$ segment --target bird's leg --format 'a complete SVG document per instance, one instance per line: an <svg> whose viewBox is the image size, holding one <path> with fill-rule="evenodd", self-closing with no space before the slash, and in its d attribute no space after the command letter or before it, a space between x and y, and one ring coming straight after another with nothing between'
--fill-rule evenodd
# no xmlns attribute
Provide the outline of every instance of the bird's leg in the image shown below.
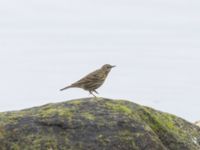
<svg viewBox="0 0 200 150"><path fill-rule="evenodd" d="M97 97L91 92L93 91L89 91L89 93L95 97Z"/></svg>
<svg viewBox="0 0 200 150"><path fill-rule="evenodd" d="M92 90L97 94L99 94L96 90Z"/></svg>

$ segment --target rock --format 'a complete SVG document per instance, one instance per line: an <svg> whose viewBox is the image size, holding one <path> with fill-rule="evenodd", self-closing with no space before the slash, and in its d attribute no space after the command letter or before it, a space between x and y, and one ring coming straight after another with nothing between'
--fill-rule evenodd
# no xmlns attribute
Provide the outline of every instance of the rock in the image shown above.
<svg viewBox="0 0 200 150"><path fill-rule="evenodd" d="M40 107L36 107L19 111L0 113L0 140L1 150L200 150L200 128L180 118L170 114L162 112L127 101L121 100L114 100L103 98L85 98L83 99L74 100L53 104L48 104Z"/></svg>
<svg viewBox="0 0 200 150"><path fill-rule="evenodd" d="M200 121L196 121L195 124L195 125L200 126Z"/></svg>

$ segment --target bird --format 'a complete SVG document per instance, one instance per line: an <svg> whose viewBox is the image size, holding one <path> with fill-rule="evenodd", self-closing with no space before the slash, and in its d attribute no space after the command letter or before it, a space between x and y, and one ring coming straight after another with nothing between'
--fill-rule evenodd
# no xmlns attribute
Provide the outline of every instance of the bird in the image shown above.
<svg viewBox="0 0 200 150"><path fill-rule="evenodd" d="M97 96L92 92L96 92L94 93L99 94L96 89L97 89L103 84L112 68L117 67L114 65L106 64L104 65L100 68L90 73L82 78L76 82L72 83L72 84L61 89L59 90L61 91L71 88L79 88L83 89L87 91L92 95L95 97Z"/></svg>

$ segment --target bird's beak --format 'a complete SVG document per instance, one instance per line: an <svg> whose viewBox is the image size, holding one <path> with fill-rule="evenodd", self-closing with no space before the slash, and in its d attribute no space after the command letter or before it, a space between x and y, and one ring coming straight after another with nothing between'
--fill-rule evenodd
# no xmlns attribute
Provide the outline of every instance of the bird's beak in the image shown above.
<svg viewBox="0 0 200 150"><path fill-rule="evenodd" d="M110 67L112 68L117 67L114 65L112 66Z"/></svg>

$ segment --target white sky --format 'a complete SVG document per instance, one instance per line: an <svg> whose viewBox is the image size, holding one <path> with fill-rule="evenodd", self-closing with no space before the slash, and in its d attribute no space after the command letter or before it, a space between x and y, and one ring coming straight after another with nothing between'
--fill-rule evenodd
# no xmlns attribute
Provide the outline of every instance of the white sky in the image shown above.
<svg viewBox="0 0 200 150"><path fill-rule="evenodd" d="M106 63L110 63L118 66L110 73L108 80L99 90L100 96L104 97L130 100L137 103L151 107L180 116L190 121L200 120L200 8L200 0L90 0L17 0L1 0L0 5L0 67L1 71L0 80L0 111L15 110L44 104L52 102L58 102L83 97L87 97L88 93L79 89L69 89L68 91L60 92L58 90L101 66Z"/></svg>

